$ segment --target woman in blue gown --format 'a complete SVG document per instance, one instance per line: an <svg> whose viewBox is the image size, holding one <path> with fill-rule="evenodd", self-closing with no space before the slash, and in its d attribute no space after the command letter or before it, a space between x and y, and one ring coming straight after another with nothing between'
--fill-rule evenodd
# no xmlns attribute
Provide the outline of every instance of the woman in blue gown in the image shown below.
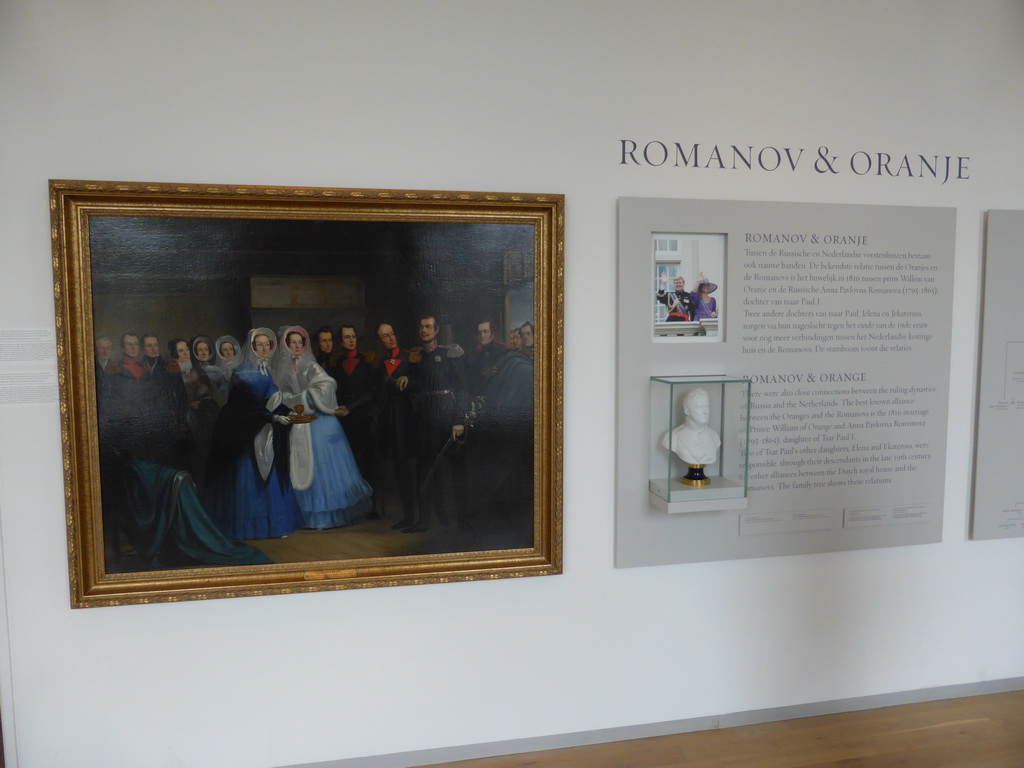
<svg viewBox="0 0 1024 768"><path fill-rule="evenodd" d="M218 415L214 431L204 504L217 525L231 538L248 540L285 536L303 526L303 519L288 473L289 410L272 378L271 363L276 347L275 335L269 328L251 329L242 353L242 361L234 371L227 402Z"/></svg>
<svg viewBox="0 0 1024 768"><path fill-rule="evenodd" d="M318 417L313 422L292 424L290 436L290 476L307 527L320 530L349 524L367 514L371 503L371 489L359 472L347 439L337 418L336 383L315 360L307 331L300 326L288 326L280 334L281 350L274 362L274 377L285 404L294 409L301 404L306 414Z"/></svg>

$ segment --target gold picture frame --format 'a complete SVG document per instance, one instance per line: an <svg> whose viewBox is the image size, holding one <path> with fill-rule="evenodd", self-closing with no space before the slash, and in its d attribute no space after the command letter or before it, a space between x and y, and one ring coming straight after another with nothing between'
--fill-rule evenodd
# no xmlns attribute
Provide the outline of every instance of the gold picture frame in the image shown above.
<svg viewBox="0 0 1024 768"><path fill-rule="evenodd" d="M558 574L562 563L563 258L564 198L560 195L246 186L53 180L49 183L71 603L73 608ZM365 392L347 383L355 371L365 372ZM520 329L518 349L508 341Z"/></svg>

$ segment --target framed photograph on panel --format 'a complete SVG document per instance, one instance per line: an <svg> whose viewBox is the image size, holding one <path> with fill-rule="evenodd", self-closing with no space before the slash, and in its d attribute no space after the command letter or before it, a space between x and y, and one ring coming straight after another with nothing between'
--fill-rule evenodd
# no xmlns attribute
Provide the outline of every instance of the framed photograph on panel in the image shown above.
<svg viewBox="0 0 1024 768"><path fill-rule="evenodd" d="M563 237L564 198L557 195L50 181L57 331L72 606L80 607L552 574L561 572Z"/></svg>
<svg viewBox="0 0 1024 768"><path fill-rule="evenodd" d="M725 273L726 237L724 233L710 234L658 232L650 235L654 253L654 283L652 287L654 324L654 338L662 340L685 340L720 341L724 307L722 285Z"/></svg>

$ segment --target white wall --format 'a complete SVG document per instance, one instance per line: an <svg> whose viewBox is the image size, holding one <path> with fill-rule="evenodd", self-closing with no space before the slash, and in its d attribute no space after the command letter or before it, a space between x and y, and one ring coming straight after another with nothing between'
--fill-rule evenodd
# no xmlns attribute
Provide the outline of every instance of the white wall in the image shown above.
<svg viewBox="0 0 1024 768"><path fill-rule="evenodd" d="M1 408L0 478L7 644L0 676L10 766L254 768L588 730L1024 675L1024 540L966 542L982 221L986 208L1022 208L1024 3L860 0L847 2L351 2L335 0L5 0L0 12L0 329L53 324L47 178L541 192L566 194L565 574L559 577L82 610L69 608L57 405ZM615 210L620 195L953 206L958 209L955 323L944 541L938 545L786 558L622 570L612 568ZM970 155L970 180L954 182L835 175L627 167L617 163L620 138L808 148Z"/></svg>

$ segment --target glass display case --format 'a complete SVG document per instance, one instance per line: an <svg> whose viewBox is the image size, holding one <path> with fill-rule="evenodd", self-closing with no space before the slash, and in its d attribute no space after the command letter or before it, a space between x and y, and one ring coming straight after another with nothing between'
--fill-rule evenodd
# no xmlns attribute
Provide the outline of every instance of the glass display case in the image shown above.
<svg viewBox="0 0 1024 768"><path fill-rule="evenodd" d="M659 508L671 513L739 509L747 507L748 460L747 455L751 383L748 378L719 375L705 376L651 376L650 381L650 438L649 489L651 501Z"/></svg>

